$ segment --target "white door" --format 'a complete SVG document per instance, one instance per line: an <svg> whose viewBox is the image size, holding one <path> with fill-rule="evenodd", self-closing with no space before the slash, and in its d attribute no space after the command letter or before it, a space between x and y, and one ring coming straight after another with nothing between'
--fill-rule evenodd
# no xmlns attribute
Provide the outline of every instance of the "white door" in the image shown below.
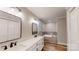
<svg viewBox="0 0 79 59"><path fill-rule="evenodd" d="M69 31L70 29L70 34L69 45L70 43L69 47L70 49L68 50L79 50L79 15L78 17L79 13L79 8L75 8L72 12L71 10L69 17L70 15L69 20L70 26Z"/></svg>

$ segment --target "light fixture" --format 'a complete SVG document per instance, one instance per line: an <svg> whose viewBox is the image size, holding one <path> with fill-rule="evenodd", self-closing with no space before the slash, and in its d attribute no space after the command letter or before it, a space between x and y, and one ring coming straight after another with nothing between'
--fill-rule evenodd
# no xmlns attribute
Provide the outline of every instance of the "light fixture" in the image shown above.
<svg viewBox="0 0 79 59"><path fill-rule="evenodd" d="M10 8L17 9L20 13L21 11L22 10L18 7L12 7Z"/></svg>
<svg viewBox="0 0 79 59"><path fill-rule="evenodd" d="M32 23L40 24L39 23L39 22L33 18L29 21Z"/></svg>

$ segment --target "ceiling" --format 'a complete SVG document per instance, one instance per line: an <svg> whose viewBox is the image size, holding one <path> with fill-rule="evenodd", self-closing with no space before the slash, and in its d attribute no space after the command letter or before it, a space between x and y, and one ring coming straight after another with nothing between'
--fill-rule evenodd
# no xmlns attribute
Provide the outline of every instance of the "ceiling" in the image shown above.
<svg viewBox="0 0 79 59"><path fill-rule="evenodd" d="M63 7L30 7L26 8L28 9L34 14L41 20L46 23L51 22L57 22L55 21L59 18L63 18L62 17L66 16L66 9Z"/></svg>

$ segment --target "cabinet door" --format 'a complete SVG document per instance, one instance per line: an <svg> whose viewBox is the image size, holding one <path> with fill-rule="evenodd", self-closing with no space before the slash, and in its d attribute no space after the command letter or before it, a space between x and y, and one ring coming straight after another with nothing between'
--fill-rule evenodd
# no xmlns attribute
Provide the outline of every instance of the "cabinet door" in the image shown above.
<svg viewBox="0 0 79 59"><path fill-rule="evenodd" d="M7 33L7 21L3 19L0 19L0 42L6 41L8 36Z"/></svg>
<svg viewBox="0 0 79 59"><path fill-rule="evenodd" d="M44 46L44 39L43 38L41 39L37 42L38 50L39 51L41 51Z"/></svg>
<svg viewBox="0 0 79 59"><path fill-rule="evenodd" d="M35 44L28 49L25 51L37 51L37 45Z"/></svg>

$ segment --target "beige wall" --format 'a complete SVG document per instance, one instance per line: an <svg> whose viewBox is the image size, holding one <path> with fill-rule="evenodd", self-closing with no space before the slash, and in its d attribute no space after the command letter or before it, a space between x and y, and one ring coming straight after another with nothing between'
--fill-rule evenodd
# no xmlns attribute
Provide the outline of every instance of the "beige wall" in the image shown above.
<svg viewBox="0 0 79 59"><path fill-rule="evenodd" d="M22 37L25 38L23 37L28 38L32 38L33 37L32 32L32 24L35 20L38 26L38 32L39 30L38 34L40 31L43 31L43 27L44 23L40 21L37 17L28 10L24 8L22 8L22 16L23 14L22 19Z"/></svg>
<svg viewBox="0 0 79 59"><path fill-rule="evenodd" d="M45 24L45 31L48 32L56 32L56 23L49 23Z"/></svg>

